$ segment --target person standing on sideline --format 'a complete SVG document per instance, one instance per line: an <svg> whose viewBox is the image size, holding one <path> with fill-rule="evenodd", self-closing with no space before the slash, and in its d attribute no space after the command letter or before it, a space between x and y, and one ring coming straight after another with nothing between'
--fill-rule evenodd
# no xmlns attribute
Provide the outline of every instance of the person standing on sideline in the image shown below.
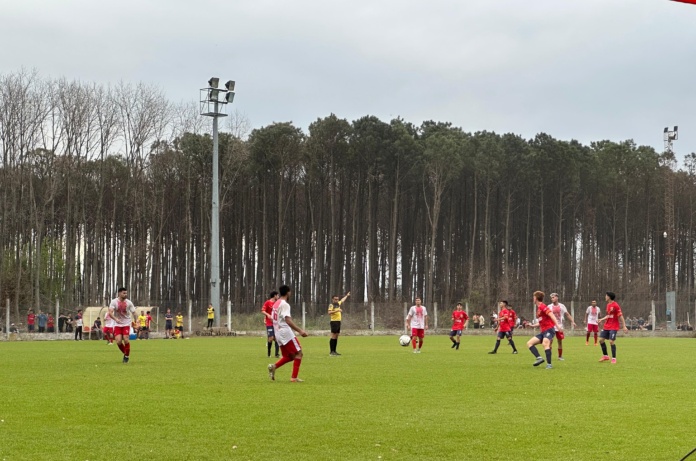
<svg viewBox="0 0 696 461"><path fill-rule="evenodd" d="M144 310L141 310L141 312L137 319L138 325L139 326L137 339L139 340L144 339L147 329L147 317Z"/></svg>
<svg viewBox="0 0 696 461"><path fill-rule="evenodd" d="M50 314L48 314L47 325L47 332L50 333L54 333L55 331L55 324L54 317Z"/></svg>
<svg viewBox="0 0 696 461"><path fill-rule="evenodd" d="M496 354L503 337L507 338L509 344L513 350L512 354L517 354L518 352L513 340L513 331L515 324L516 313L513 310L508 308L508 300L503 300L499 302L500 311L498 317L497 337L494 349L488 353L491 354Z"/></svg>
<svg viewBox="0 0 696 461"><path fill-rule="evenodd" d="M180 310L178 312L175 318L176 320L176 330L180 333L176 336L179 338L184 339L183 328L184 330L183 316Z"/></svg>
<svg viewBox="0 0 696 461"><path fill-rule="evenodd" d="M425 331L428 329L428 316L426 307L421 305L422 299L416 296L415 301L415 305L410 308L405 322L406 328L411 330L411 337L414 353L420 353L424 340ZM416 342L418 338L418 347L416 347Z"/></svg>
<svg viewBox="0 0 696 461"><path fill-rule="evenodd" d="M291 310L288 300L292 293L291 289L288 285L284 285L279 288L279 299L274 303L272 313L273 323L276 339L280 344L282 356L275 364L268 364L268 370L270 379L275 381L275 371L280 367L289 362L293 361L293 369L291 377L291 382L304 382L298 376L301 364L303 353L299 342L296 337L294 332L297 332L300 336L304 337L308 336L306 332L300 328L296 326L291 317Z"/></svg>
<svg viewBox="0 0 696 461"><path fill-rule="evenodd" d="M215 315L215 311L213 306L210 302L207 309L207 329L212 329L214 321Z"/></svg>
<svg viewBox="0 0 696 461"><path fill-rule="evenodd" d="M279 297L278 292L276 291L272 291L269 296L269 297L264 303L261 311L264 316L264 321L267 333L267 356L271 358L271 344L275 342L275 357L280 358L279 347L275 334L272 314L273 310L273 306Z"/></svg>
<svg viewBox="0 0 696 461"><path fill-rule="evenodd" d="M616 347L615 343L620 321L624 332L628 331L626 327L625 320L619 305L615 300L615 294L612 292L606 292L605 299L608 303L606 307L606 315L597 321L600 323L606 321L600 335L600 344L603 355L599 362L610 360L605 342L606 338L610 340L611 350L612 356L611 361L612 365L616 363Z"/></svg>
<svg viewBox="0 0 696 461"><path fill-rule="evenodd" d="M542 291L534 291L533 300L537 307L536 316L540 326L540 334L533 337L526 343L530 351L536 358L533 366L538 366L545 361L540 355L536 346L542 343L545 350L547 364L546 368L549 369L553 368L551 363L552 357L551 344L557 330L553 327L558 327L562 332L562 328L558 323L556 318L552 311L543 302L545 295Z"/></svg>
<svg viewBox="0 0 696 461"><path fill-rule="evenodd" d="M150 340L149 339L149 334L151 330L151 324L153 319L151 315L151 311L148 311L146 312L147 324L146 339Z"/></svg>
<svg viewBox="0 0 696 461"><path fill-rule="evenodd" d="M130 355L130 343L129 339L130 329L136 322L136 311L135 307L131 301L127 299L128 293L126 287L119 287L117 297L112 300L109 306L108 313L111 318L115 321L114 332L115 340L120 350L123 354L123 363L128 363Z"/></svg>
<svg viewBox="0 0 696 461"><path fill-rule="evenodd" d="M453 311L452 318L453 325L449 336L453 344L452 344L451 348L459 349L462 332L467 327L469 318L461 303L458 303L455 310Z"/></svg>
<svg viewBox="0 0 696 461"><path fill-rule="evenodd" d="M102 323L100 317L96 317L98 318L94 321L92 328L92 330L96 332L96 335L98 340L102 340L103 338Z"/></svg>
<svg viewBox="0 0 696 461"><path fill-rule="evenodd" d="M83 321L82 310L78 310L78 311L74 318L75 322L75 338L76 342L78 339L78 335L80 341L82 340L83 326Z"/></svg>
<svg viewBox="0 0 696 461"><path fill-rule="evenodd" d="M48 319L47 315L42 311L40 310L38 315L37 317L38 329L38 333L45 333Z"/></svg>
<svg viewBox="0 0 696 461"><path fill-rule="evenodd" d="M35 326L36 316L33 309L29 309L27 317L27 328L29 333L33 333L35 330Z"/></svg>
<svg viewBox="0 0 696 461"><path fill-rule="evenodd" d="M342 317L342 305L350 295L349 291L340 301L338 296L333 296L332 301L328 308L328 313L330 316L330 327L331 331L330 342L330 356L338 356L342 355L337 352L337 347L338 337L340 333Z"/></svg>
<svg viewBox="0 0 696 461"><path fill-rule="evenodd" d="M106 339L108 345L112 345L114 340L114 332L115 322L109 313L107 308L107 311L105 315L103 332L104 334L104 339Z"/></svg>
<svg viewBox="0 0 696 461"><path fill-rule="evenodd" d="M165 315L165 339L169 339L171 336L173 328L173 315L170 308L167 308Z"/></svg>
<svg viewBox="0 0 696 461"><path fill-rule="evenodd" d="M557 293L552 293L550 296L552 301L552 305L549 305L556 318L561 329L556 331L558 358L560 361L564 361L563 354L563 349L562 342L564 338L563 326L564 324L564 317L568 317L574 329L576 325L573 318L568 311L565 305L559 302L559 297Z"/></svg>
<svg viewBox="0 0 696 461"><path fill-rule="evenodd" d="M587 326L586 341L586 346L589 345L590 334L594 332L594 345L597 346L598 342L598 320L600 312L600 309L597 305L596 300L592 300L591 305L587 307L584 324Z"/></svg>

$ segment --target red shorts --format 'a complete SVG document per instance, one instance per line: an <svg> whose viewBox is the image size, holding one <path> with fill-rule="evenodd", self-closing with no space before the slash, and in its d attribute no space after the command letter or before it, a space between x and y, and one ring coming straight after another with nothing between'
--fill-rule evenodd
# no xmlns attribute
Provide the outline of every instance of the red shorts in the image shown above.
<svg viewBox="0 0 696 461"><path fill-rule="evenodd" d="M563 332L556 331L555 337L559 340L562 341L565 337Z"/></svg>
<svg viewBox="0 0 696 461"><path fill-rule="evenodd" d="M103 328L103 332L105 335L109 335L114 333L114 327L105 327Z"/></svg>
<svg viewBox="0 0 696 461"><path fill-rule="evenodd" d="M114 335L117 336L121 335L122 336L126 339L128 339L130 334L130 326L115 326L114 329Z"/></svg>
<svg viewBox="0 0 696 461"><path fill-rule="evenodd" d="M592 332L596 333L600 330L598 330L598 325L596 324L588 324L587 327L587 332Z"/></svg>
<svg viewBox="0 0 696 461"><path fill-rule="evenodd" d="M288 357L296 355L300 350L301 352L301 347L299 342L296 337L284 345L281 345L280 348L283 357Z"/></svg>
<svg viewBox="0 0 696 461"><path fill-rule="evenodd" d="M424 338L425 332L425 330L424 329L416 328L412 328L412 332L411 336L413 337L415 336L419 338Z"/></svg>

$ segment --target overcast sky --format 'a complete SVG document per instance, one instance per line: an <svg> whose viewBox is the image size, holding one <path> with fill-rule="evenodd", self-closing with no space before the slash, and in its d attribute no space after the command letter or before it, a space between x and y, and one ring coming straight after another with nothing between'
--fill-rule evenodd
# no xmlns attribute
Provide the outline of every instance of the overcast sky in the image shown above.
<svg viewBox="0 0 696 461"><path fill-rule="evenodd" d="M577 139L584 143L605 139L618 140L631 139L662 151L662 131L665 126L680 125L679 140L674 146L679 159L696 148L696 6L661 0L361 0L343 1L321 0L123 0L116 2L65 0L0 0L0 75L23 68L39 70L40 75L106 83L142 81L159 85L172 101L194 101L210 76L237 80L235 108L248 117L253 127L290 120L304 129L317 118L333 113L349 120L373 114L385 121L397 116L419 125L424 120L449 121L467 131L486 130L517 133L529 138L542 131L561 139Z"/></svg>

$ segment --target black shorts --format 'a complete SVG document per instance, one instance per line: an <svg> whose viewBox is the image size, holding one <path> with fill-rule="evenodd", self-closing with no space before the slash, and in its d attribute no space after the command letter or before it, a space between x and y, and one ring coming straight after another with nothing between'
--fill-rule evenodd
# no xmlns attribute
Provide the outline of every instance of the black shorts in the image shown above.
<svg viewBox="0 0 696 461"><path fill-rule="evenodd" d="M462 334L462 330L460 329L458 330L451 330L449 336L452 337L457 336L461 336Z"/></svg>
<svg viewBox="0 0 696 461"><path fill-rule="evenodd" d="M140 326L140 331L147 331L150 329L146 326Z"/></svg>
<svg viewBox="0 0 696 461"><path fill-rule="evenodd" d="M171 330L173 329L172 322L171 320L167 320L165 325L165 329L167 330Z"/></svg>
<svg viewBox="0 0 696 461"><path fill-rule="evenodd" d="M267 336L268 338L275 337L274 327L272 326L266 326Z"/></svg>
<svg viewBox="0 0 696 461"><path fill-rule="evenodd" d="M536 334L536 338L543 342L543 339L553 340L555 336L555 330L552 326L552 328L546 330L537 335Z"/></svg>
<svg viewBox="0 0 696 461"><path fill-rule="evenodd" d="M505 337L509 340L513 339L512 338L512 331L508 331L504 332L502 331L498 331L497 336L498 339L503 339L501 338Z"/></svg>
<svg viewBox="0 0 696 461"><path fill-rule="evenodd" d="M339 334L341 329L341 321L330 321L330 326L332 335L333 334Z"/></svg>
<svg viewBox="0 0 696 461"><path fill-rule="evenodd" d="M617 334L618 330L609 330L603 329L600 333L600 338L607 339L611 341L615 341Z"/></svg>
<svg viewBox="0 0 696 461"><path fill-rule="evenodd" d="M35 325L31 324L29 324L28 327L28 331L34 331L35 327Z"/></svg>

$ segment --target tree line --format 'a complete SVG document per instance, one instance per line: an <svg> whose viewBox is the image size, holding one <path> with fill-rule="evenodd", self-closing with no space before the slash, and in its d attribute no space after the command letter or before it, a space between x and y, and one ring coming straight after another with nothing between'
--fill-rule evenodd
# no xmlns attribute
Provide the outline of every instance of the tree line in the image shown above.
<svg viewBox="0 0 696 461"><path fill-rule="evenodd" d="M287 121L250 130L244 117L234 116L220 135L221 294L241 312L254 312L268 291L285 282L293 286L297 300L324 303L334 294L352 291L352 302L403 302L420 295L425 302L447 305L460 300L489 305L500 297L525 303L536 288L559 292L564 300L599 298L605 290L613 290L625 299L663 299L668 275L665 211L668 183L674 187L674 278L679 300L694 300L694 230L696 154L688 155L682 169L674 169L672 156L632 142L603 140L586 145L541 133L529 140L513 133L468 132L447 122L425 121L419 126L399 118L387 121L369 115L350 122L333 114L316 120L305 130ZM196 105L172 103L158 88L140 83L97 84L43 78L35 72L22 71L0 76L0 296L11 300L15 310L51 305L58 298L65 306L100 304L124 284L136 303L176 307L192 300L196 306L208 305L212 142L208 121L199 115Z"/></svg>

